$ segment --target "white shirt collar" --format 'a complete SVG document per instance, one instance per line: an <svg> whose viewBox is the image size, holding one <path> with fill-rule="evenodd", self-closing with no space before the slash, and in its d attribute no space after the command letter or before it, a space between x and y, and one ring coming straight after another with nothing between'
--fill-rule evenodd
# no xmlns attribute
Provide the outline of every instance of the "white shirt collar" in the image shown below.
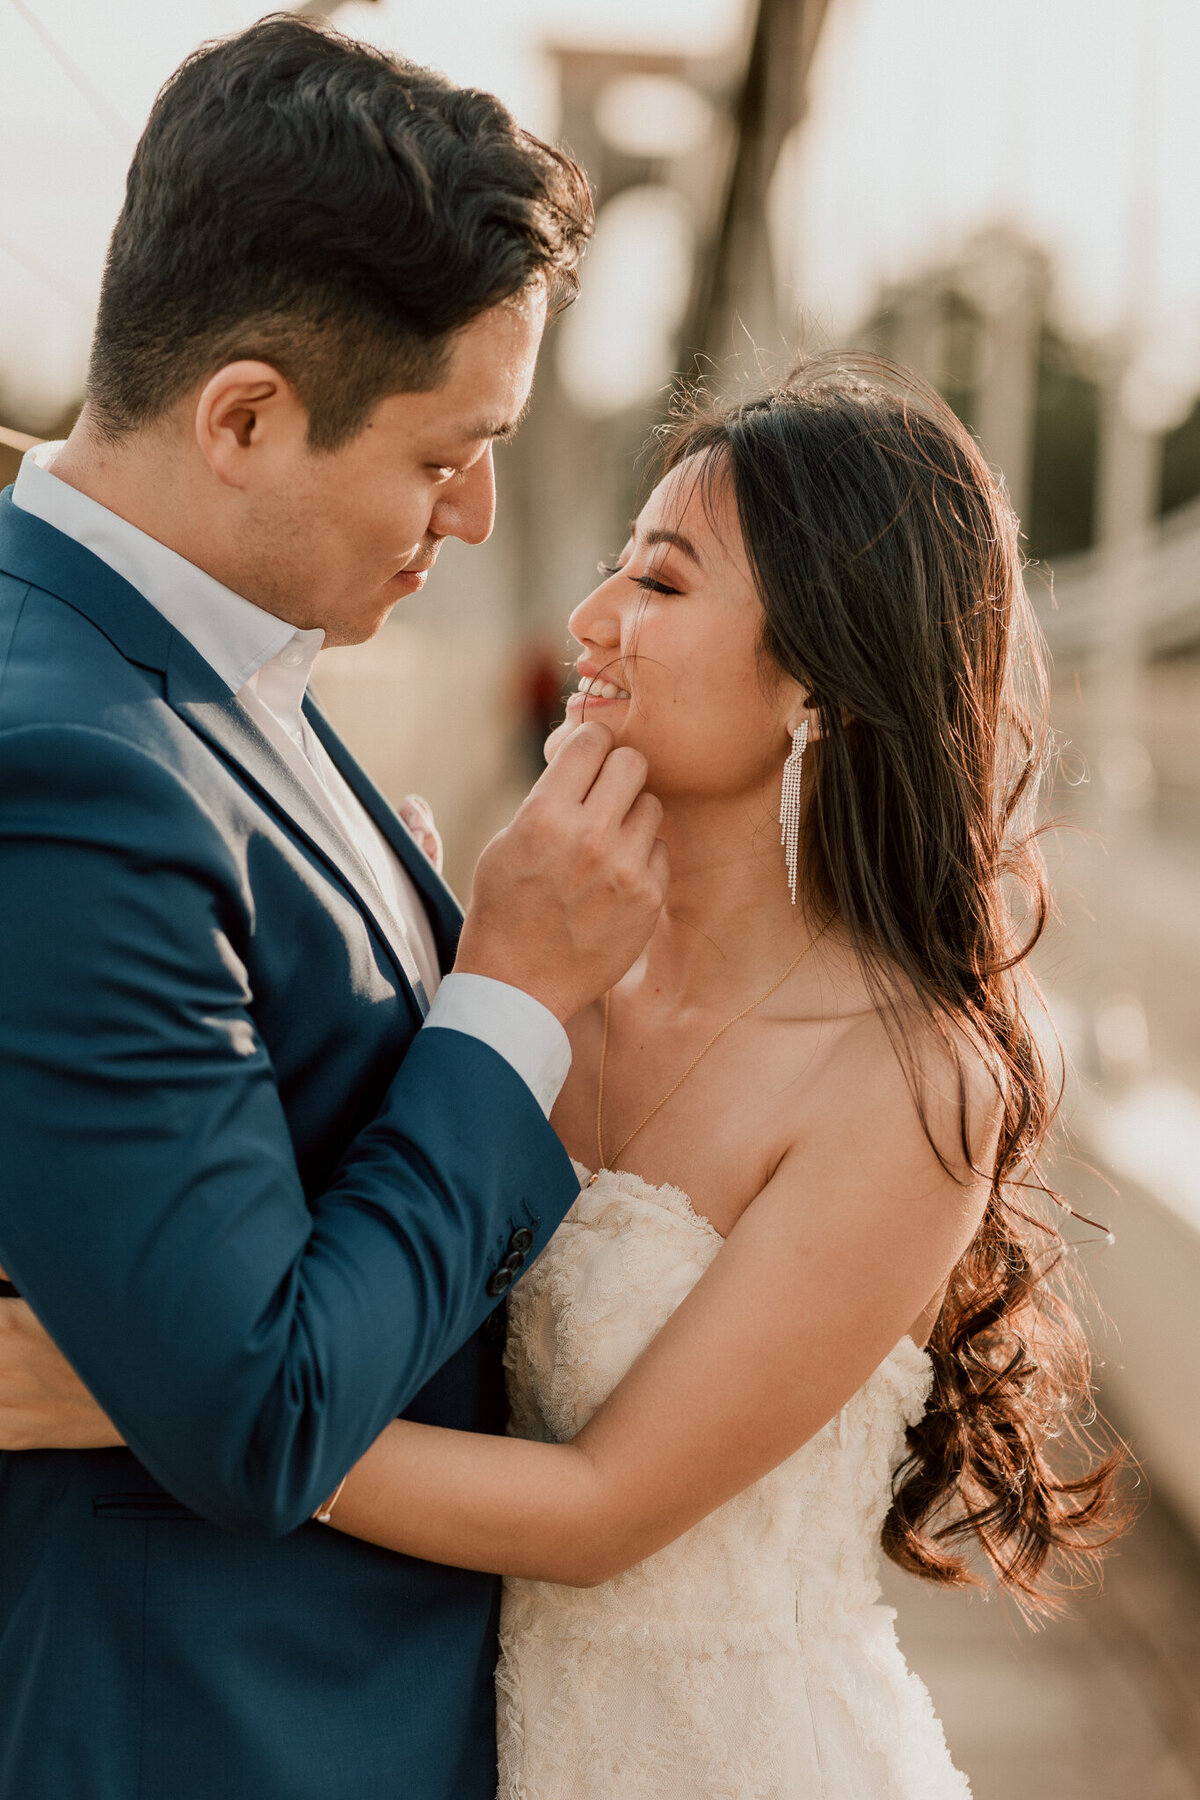
<svg viewBox="0 0 1200 1800"><path fill-rule="evenodd" d="M267 612L221 584L203 570L52 473L53 462L63 443L50 441L34 448L22 459L12 497L14 504L83 545L139 591L195 648L236 695L265 665L278 663L282 701L284 688L297 716L315 658L324 641L323 630L301 630Z"/></svg>

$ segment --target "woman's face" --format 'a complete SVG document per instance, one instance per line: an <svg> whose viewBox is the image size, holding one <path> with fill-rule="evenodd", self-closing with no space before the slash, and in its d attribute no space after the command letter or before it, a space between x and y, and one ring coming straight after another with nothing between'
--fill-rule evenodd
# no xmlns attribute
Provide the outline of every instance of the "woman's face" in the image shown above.
<svg viewBox="0 0 1200 1800"><path fill-rule="evenodd" d="M581 646L578 690L569 697L564 734L585 719L601 719L621 742L637 747L649 760L648 788L659 796L730 797L758 792L778 775L789 746L788 725L800 718L803 702L799 685L774 671L758 652L763 618L742 541L731 486L723 476L702 492L696 459L688 459L664 478L645 505L613 571L570 617L569 628Z"/></svg>

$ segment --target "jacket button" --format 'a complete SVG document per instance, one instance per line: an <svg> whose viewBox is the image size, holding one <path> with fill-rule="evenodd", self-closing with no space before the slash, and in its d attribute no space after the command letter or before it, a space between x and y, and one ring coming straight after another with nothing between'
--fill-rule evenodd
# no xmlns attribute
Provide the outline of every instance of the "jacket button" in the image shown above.
<svg viewBox="0 0 1200 1800"><path fill-rule="evenodd" d="M508 1267L501 1265L491 1275L486 1285L486 1292L490 1297L498 1298L504 1295L512 1284L514 1272Z"/></svg>
<svg viewBox="0 0 1200 1800"><path fill-rule="evenodd" d="M527 1255L532 1248L535 1241L533 1232L524 1226L515 1230L510 1239L510 1250Z"/></svg>
<svg viewBox="0 0 1200 1800"><path fill-rule="evenodd" d="M503 1341L506 1334L507 1319L505 1306L501 1304L494 1309L485 1320L481 1329L482 1336L485 1342L491 1344Z"/></svg>
<svg viewBox="0 0 1200 1800"><path fill-rule="evenodd" d="M501 1261L500 1267L509 1270L514 1277L524 1268L526 1257L519 1251L510 1251Z"/></svg>

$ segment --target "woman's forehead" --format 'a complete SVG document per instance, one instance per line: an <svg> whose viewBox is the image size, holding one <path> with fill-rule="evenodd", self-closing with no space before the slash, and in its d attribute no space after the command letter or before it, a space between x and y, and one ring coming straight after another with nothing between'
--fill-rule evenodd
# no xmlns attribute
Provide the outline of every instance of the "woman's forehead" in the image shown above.
<svg viewBox="0 0 1200 1800"><path fill-rule="evenodd" d="M685 459L660 480L644 505L637 521L639 530L665 530L681 534L699 546L702 541L727 553L739 549L740 537L730 484L723 468L709 457L694 455Z"/></svg>

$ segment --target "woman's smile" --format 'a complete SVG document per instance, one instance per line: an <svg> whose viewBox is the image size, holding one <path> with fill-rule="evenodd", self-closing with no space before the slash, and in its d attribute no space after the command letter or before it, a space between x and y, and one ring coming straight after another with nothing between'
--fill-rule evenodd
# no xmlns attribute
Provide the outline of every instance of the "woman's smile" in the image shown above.
<svg viewBox="0 0 1200 1800"><path fill-rule="evenodd" d="M606 679L601 671L580 658L577 668L579 677L579 686L569 697L567 703L568 715L582 716L585 708L590 715L596 708L606 708L629 702L630 692L614 681Z"/></svg>

